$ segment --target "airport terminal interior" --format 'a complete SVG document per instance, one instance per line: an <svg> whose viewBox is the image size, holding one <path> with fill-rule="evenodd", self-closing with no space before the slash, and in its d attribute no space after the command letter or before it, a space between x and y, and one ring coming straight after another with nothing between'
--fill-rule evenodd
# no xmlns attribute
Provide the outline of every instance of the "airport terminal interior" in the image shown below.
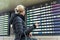
<svg viewBox="0 0 60 40"><path fill-rule="evenodd" d="M31 24L35 24L33 23L38 22L39 23L39 27L38 27L31 32L32 33L32 37L30 38L36 38L38 40L60 40L60 0L0 0L0 40L14 40L15 36L13 28L12 29L13 26L9 24L9 19L10 21L11 14L15 13L14 8L18 5L24 5L25 6L26 14L25 19L26 17L25 21L26 23L26 27L29 27L33 25Z"/></svg>

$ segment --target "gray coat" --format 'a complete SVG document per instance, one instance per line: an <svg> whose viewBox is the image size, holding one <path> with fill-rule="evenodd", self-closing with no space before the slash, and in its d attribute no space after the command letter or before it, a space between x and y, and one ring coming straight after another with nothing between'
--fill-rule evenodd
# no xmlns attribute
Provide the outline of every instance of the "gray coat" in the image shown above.
<svg viewBox="0 0 60 40"><path fill-rule="evenodd" d="M24 21L24 17L22 15L14 14L13 15L10 19L10 24L14 25L13 26L13 29L15 33L15 40L21 40L24 36L25 38L25 34L28 36L31 31L35 28L37 27L34 25L32 26L34 27L29 27L28 29L24 23L26 23Z"/></svg>

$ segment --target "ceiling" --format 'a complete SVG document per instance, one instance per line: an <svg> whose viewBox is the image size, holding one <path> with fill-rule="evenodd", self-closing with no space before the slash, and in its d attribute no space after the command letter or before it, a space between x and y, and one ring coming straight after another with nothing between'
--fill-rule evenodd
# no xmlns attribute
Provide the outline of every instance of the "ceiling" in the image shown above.
<svg viewBox="0 0 60 40"><path fill-rule="evenodd" d="M47 1L49 0L0 0L0 12L4 11L13 10L16 6L21 4L25 6L29 6L35 4Z"/></svg>

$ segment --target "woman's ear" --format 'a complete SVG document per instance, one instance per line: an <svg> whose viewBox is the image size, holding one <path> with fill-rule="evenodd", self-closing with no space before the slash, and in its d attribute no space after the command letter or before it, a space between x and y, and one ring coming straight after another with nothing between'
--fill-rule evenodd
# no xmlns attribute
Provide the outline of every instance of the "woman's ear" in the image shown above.
<svg viewBox="0 0 60 40"><path fill-rule="evenodd" d="M16 14L18 14L19 13L17 8L14 9Z"/></svg>

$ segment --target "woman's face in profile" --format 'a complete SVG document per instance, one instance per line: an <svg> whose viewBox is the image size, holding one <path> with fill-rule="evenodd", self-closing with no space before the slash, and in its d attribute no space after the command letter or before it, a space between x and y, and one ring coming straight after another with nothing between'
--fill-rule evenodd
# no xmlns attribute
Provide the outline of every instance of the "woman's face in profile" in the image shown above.
<svg viewBox="0 0 60 40"><path fill-rule="evenodd" d="M20 10L20 14L21 12L24 17L25 15L25 10L26 9L22 8Z"/></svg>
<svg viewBox="0 0 60 40"><path fill-rule="evenodd" d="M23 14L25 17L25 11L24 9Z"/></svg>

